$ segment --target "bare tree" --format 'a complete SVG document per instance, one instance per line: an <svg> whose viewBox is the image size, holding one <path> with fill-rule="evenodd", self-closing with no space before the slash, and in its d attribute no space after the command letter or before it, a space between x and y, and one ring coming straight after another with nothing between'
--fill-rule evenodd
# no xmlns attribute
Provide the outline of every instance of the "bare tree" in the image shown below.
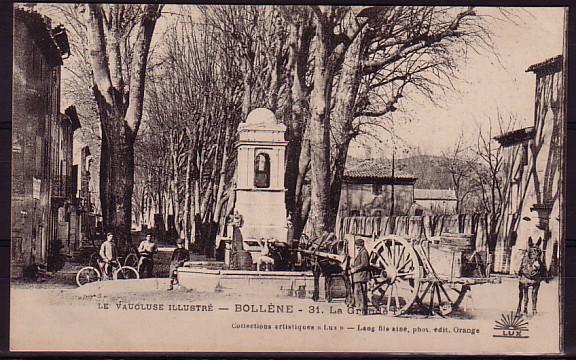
<svg viewBox="0 0 576 360"><path fill-rule="evenodd" d="M235 56L243 73L243 116L254 106L271 106L287 126L288 149L286 178L288 211L293 214L295 236L299 236L311 211L314 233L333 229L336 219L344 170L350 142L369 125L389 126L392 113L402 107L402 99L418 93L436 102L437 92L450 88L460 58L465 57L467 51L490 46L490 34L483 21L473 8L428 7L407 7L291 6L283 8L222 6L204 8L209 23L221 32L220 40ZM259 100L254 94L269 94L270 101Z"/></svg>
<svg viewBox="0 0 576 360"><path fill-rule="evenodd" d="M471 182L472 173L474 169L474 165L470 158L470 153L471 149L466 144L463 133L461 133L457 140L456 144L442 154L443 164L446 170L450 175L452 182L452 186L455 192L457 201L456 206L456 214L471 209L465 205L465 201L467 197L473 193L475 189Z"/></svg>
<svg viewBox="0 0 576 360"><path fill-rule="evenodd" d="M93 93L97 104L102 133L102 140L100 170L100 193L105 228L117 235L121 249L130 239L132 197L134 182L134 145L142 117L147 64L151 41L162 6L157 4L139 5L111 5L89 4L86 10L86 33L88 40L88 50L93 82Z"/></svg>
<svg viewBox="0 0 576 360"><path fill-rule="evenodd" d="M489 248L493 251L496 243L502 210L504 205L504 192L506 173L503 149L496 141L493 137L510 131L515 126L516 120L512 115L507 120L498 112L495 125L493 120L489 119L485 128L479 127L478 132L478 139L474 151L476 158L475 164L471 168L473 176L472 181L476 188L482 203L483 210L490 215L490 223L488 235L488 242Z"/></svg>
<svg viewBox="0 0 576 360"><path fill-rule="evenodd" d="M232 187L235 133L241 118L242 94L242 76L235 58L219 43L222 39L218 30L202 22L203 15L195 9L181 7L179 15L170 25L164 35L164 46L158 56L162 64L152 73L149 89L148 118L147 124L151 134L161 141L163 149L160 153L165 165L164 184L161 192L166 200L159 210L166 222L168 213L174 214L174 228L187 240L194 240L194 234L205 235L196 226L202 223L211 224L219 222L224 211ZM140 146L145 153L147 145L143 142Z"/></svg>
<svg viewBox="0 0 576 360"><path fill-rule="evenodd" d="M401 99L412 91L419 92L433 101L436 91L449 87L457 65L456 58L470 49L480 48L488 43L490 35L472 7L463 9L424 7L378 7L361 9L344 7L334 8L327 7L314 10L317 28L314 51L315 71L328 77L313 78L314 89L311 96L310 140L315 149L316 163L325 163L326 146L337 149L336 158L332 166L315 166L314 157L312 164L312 211L316 217L313 221L320 230L333 229L338 209L341 185L349 144L361 131L363 124L374 123L366 118L384 119L397 109ZM317 44L323 41L332 46L329 59L322 63L323 48ZM325 134L326 128L337 130L334 143ZM326 85L331 92L333 83L338 84L332 97L322 89ZM327 186L325 179L327 170L330 178L328 197L322 187ZM325 33L319 33L318 25L328 27Z"/></svg>

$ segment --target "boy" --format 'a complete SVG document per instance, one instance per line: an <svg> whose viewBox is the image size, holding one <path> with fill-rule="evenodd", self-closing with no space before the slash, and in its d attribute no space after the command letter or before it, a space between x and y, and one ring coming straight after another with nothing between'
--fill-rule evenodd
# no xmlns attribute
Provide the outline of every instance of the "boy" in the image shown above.
<svg viewBox="0 0 576 360"><path fill-rule="evenodd" d="M183 266L184 262L189 261L190 257L189 256L189 251L183 247L183 239L179 238L176 243L177 247L174 251L171 258L170 271L170 285L168 290L173 290L174 284L178 284L177 275L177 268Z"/></svg>
<svg viewBox="0 0 576 360"><path fill-rule="evenodd" d="M140 278L148 278L152 277L153 269L154 264L153 255L158 252L157 245L153 242L151 233L147 233L145 240L141 242L138 248L138 251L140 255L138 270L140 274Z"/></svg>
<svg viewBox="0 0 576 360"><path fill-rule="evenodd" d="M103 263L99 265L103 270L104 274L106 278L112 278L113 269L117 264L117 250L116 245L114 240L114 236L110 231L107 235L107 239L101 245L99 253L101 260L99 263Z"/></svg>

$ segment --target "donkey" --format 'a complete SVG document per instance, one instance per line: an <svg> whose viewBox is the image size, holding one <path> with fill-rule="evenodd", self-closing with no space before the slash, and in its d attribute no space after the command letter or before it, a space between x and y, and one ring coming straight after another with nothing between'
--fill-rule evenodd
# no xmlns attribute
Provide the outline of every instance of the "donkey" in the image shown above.
<svg viewBox="0 0 576 360"><path fill-rule="evenodd" d="M524 309L523 314L528 315L528 291L529 287L532 287L532 315L536 315L537 311L537 303L538 293L541 281L545 279L545 268L542 257L543 252L540 246L542 242L541 236L535 244L534 244L531 237L528 238L528 247L522 259L519 274L519 300L517 310L517 314L521 313L523 299L524 301Z"/></svg>

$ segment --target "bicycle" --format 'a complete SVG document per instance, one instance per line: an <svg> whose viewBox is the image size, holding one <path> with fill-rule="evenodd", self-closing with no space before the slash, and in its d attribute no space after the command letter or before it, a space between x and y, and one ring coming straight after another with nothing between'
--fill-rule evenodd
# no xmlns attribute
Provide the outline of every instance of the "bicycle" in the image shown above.
<svg viewBox="0 0 576 360"><path fill-rule="evenodd" d="M126 257L124 261L124 266L128 266L137 269L139 264L140 256L135 246L130 245ZM96 268L98 268L100 259L99 251L95 251L90 254L89 260L89 266Z"/></svg>
<svg viewBox="0 0 576 360"><path fill-rule="evenodd" d="M79 286L98 281L108 280L110 278L103 272L103 263L99 262L97 267L95 267L90 265L82 268L76 273L76 282ZM126 265L121 263L121 258L117 258L116 262L111 265L115 267L112 271L112 280L139 279L139 273L135 268Z"/></svg>
<svg viewBox="0 0 576 360"><path fill-rule="evenodd" d="M124 262L124 266L129 266L133 268L138 269L139 266L140 256L135 246L131 244L129 248L128 253Z"/></svg>

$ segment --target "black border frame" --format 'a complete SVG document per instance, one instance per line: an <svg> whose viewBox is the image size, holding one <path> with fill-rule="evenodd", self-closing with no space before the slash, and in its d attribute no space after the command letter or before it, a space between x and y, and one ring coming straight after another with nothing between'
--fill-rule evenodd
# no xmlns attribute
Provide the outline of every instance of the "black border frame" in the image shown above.
<svg viewBox="0 0 576 360"><path fill-rule="evenodd" d="M565 180L565 212L566 220L563 270L564 274L561 290L563 294L563 315L564 329L563 334L564 352L566 357L576 356L576 305L576 264L576 222L567 220L576 218L576 184L576 165L570 161L576 159L576 62L576 6L569 0L530 0L476 0L472 1L458 0L445 1L437 0L398 0L394 1L360 0L355 5L389 5L402 3L408 5L511 6L548 7L569 7L568 36L568 51L566 135ZM172 357L179 356L209 358L222 357L222 353L103 353L85 352L81 353L63 352L41 353L43 352L15 353L9 352L10 284L9 270L10 252L10 193L11 145L12 43L12 21L13 1L0 1L0 47L3 51L0 57L0 77L1 81L0 96L0 332L0 357L59 357L112 357ZM173 0L168 3L223 4L307 4L311 3L350 4L350 1L334 0L284 0L280 1L246 0L215 0L183 1ZM262 358L283 357L315 358L322 357L349 357L362 358L375 357L375 354L368 353L350 354L301 353L283 354L261 353L226 353L226 357ZM108 0L103 2L136 2L128 1ZM55 2L76 2L78 1L56 0ZM400 355L390 354L394 357L404 357L408 355ZM447 357L440 355L431 355L431 357ZM502 356L490 356L497 359ZM382 358L384 353L377 356Z"/></svg>

